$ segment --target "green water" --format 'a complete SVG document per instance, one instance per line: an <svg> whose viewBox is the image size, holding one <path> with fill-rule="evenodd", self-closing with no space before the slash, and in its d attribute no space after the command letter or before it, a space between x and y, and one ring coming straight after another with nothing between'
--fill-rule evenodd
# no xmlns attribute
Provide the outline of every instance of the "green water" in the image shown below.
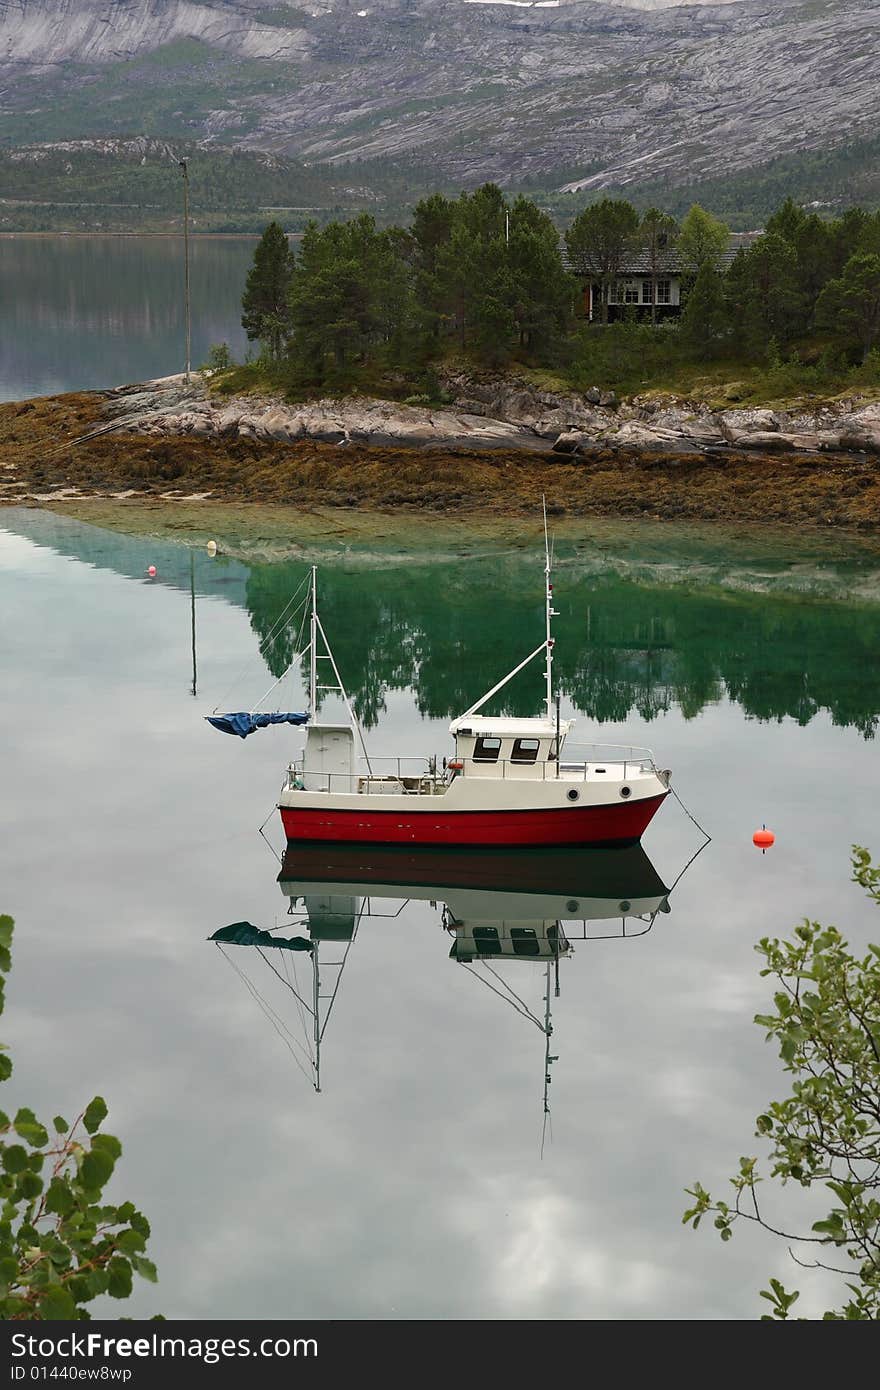
<svg viewBox="0 0 880 1390"><path fill-rule="evenodd" d="M407 756L449 753L448 723L542 640L542 579L535 537L420 530L402 548L394 525L322 541L302 525L288 536L224 535L217 560L199 545L121 534L32 509L0 511L0 643L4 669L2 899L19 923L4 1031L16 1058L14 1101L54 1114L101 1091L125 1146L119 1186L151 1216L160 1285L139 1292L127 1311L174 1316L524 1318L754 1317L769 1274L801 1286L805 1313L828 1305L816 1275L792 1270L784 1249L740 1237L728 1247L681 1228L682 1189L697 1177L717 1188L754 1141L753 1118L784 1085L777 1061L750 1020L765 998L752 945L808 916L840 924L859 946L877 933L876 912L849 881L849 845L880 845L876 791L880 556L869 542L604 524L559 534L556 559L556 672L574 739L649 744L712 841L676 882L702 838L677 801L665 804L643 841L648 861L595 859L547 870L573 919L554 997L551 1112L542 1159L545 971L542 960L497 961L497 971L535 1017L513 1008L453 957L442 910L488 922L523 870L512 862L477 904L406 865L374 865L387 879L351 884L334 904L288 902L298 885L327 871L324 857L308 851L280 891L278 851L274 795L301 736L284 727L241 741L213 733L200 717L215 707L250 708L297 649L298 621L277 622L312 561L318 563L321 616L374 753ZM306 984L304 956L208 940L218 929L242 920L285 939L338 926L359 919L355 939L322 943L327 962L347 958L322 1047L320 1095L292 983ZM508 711L535 713L543 693L537 672L524 674L504 694ZM302 707L302 677L287 677L269 703ZM775 849L761 857L750 835L764 821L777 832Z"/></svg>

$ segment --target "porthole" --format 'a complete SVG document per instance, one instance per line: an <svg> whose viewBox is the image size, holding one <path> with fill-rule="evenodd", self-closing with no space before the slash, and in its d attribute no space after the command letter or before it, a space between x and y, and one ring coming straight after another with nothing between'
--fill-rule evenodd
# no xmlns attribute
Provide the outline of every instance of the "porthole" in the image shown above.
<svg viewBox="0 0 880 1390"><path fill-rule="evenodd" d="M567 901L566 907L567 911L574 913L579 910L580 905L578 900L571 899Z"/></svg>
<svg viewBox="0 0 880 1390"><path fill-rule="evenodd" d="M629 912L631 908L631 904L629 900L624 900L619 903L619 910L623 915Z"/></svg>
<svg viewBox="0 0 880 1390"><path fill-rule="evenodd" d="M573 788L567 792L567 796L570 801L577 801L579 798L579 791Z"/></svg>
<svg viewBox="0 0 880 1390"><path fill-rule="evenodd" d="M628 798L631 794L631 788L628 786L623 786L620 790L620 794L622 798Z"/></svg>

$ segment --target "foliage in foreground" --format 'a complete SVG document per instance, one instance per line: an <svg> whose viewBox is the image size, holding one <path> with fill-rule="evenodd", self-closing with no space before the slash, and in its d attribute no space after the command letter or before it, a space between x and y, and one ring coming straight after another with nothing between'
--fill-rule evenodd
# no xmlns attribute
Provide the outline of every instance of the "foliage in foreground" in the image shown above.
<svg viewBox="0 0 880 1390"><path fill-rule="evenodd" d="M117 1206L105 1204L101 1198L122 1150L118 1139L100 1130L108 1110L102 1097L95 1097L72 1124L56 1115L49 1130L26 1106L18 1109L13 1119L0 1111L0 1316L5 1320L83 1320L91 1317L85 1305L103 1293L121 1300L131 1295L134 1273L154 1283L157 1270L144 1253L151 1226L130 1201ZM3 977L11 967L12 917L0 915L0 1013L3 1007ZM9 1080L13 1064L4 1049L0 1054L0 1081Z"/></svg>
<svg viewBox="0 0 880 1390"><path fill-rule="evenodd" d="M793 941L763 938L757 948L766 963L760 974L775 977L774 1011L754 1019L777 1042L785 1069L793 1078L790 1094L757 1117L756 1134L770 1143L770 1179L828 1190L834 1202L806 1234L782 1230L756 1189L761 1182L755 1157L741 1157L737 1175L730 1180L735 1192L732 1204L714 1199L698 1182L688 1192L695 1202L682 1219L696 1228L704 1215L711 1215L723 1241L729 1240L738 1221L752 1222L809 1253L803 1259L791 1251L797 1263L843 1275L849 1296L840 1308L824 1312L824 1320L876 1320L880 1315L880 947L871 944L862 959L852 955L838 930L806 921L795 930ZM854 878L880 906L880 868L873 865L867 851L856 847L853 856ZM772 1278L762 1295L773 1308L764 1318L786 1320L799 1295Z"/></svg>

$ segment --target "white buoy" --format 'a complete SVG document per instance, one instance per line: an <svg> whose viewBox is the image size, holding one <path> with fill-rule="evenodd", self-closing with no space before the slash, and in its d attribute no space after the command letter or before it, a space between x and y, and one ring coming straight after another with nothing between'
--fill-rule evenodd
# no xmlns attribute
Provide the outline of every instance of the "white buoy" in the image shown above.
<svg viewBox="0 0 880 1390"><path fill-rule="evenodd" d="M211 556L216 556L218 548L216 540L209 540L206 547L207 553Z"/></svg>

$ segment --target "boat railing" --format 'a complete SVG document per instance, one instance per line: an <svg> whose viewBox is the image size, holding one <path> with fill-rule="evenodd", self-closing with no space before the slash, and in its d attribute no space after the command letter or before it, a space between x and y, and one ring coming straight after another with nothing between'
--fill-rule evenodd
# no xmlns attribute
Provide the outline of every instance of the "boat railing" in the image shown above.
<svg viewBox="0 0 880 1390"><path fill-rule="evenodd" d="M347 772L328 772L305 769L302 758L289 764L286 785L287 790L331 791L340 793L425 795L444 791L452 776L435 758L401 757L375 758L371 756L369 768Z"/></svg>
<svg viewBox="0 0 880 1390"><path fill-rule="evenodd" d="M645 763L654 766L654 755L650 748L633 745L620 745L608 743L577 743L566 741L564 751L566 755L574 752L577 756L574 761L594 762L605 760L612 763L629 762Z"/></svg>
<svg viewBox="0 0 880 1390"><path fill-rule="evenodd" d="M470 776L483 779L490 778L537 781L574 780L587 780L610 773L623 779L633 775L657 770L649 751L645 749L645 756L639 756L639 750L632 749L634 756L626 758L596 757L589 759L571 761L565 758L557 765L556 761L528 763L522 760L500 759L493 761L472 758L455 758L449 764L450 771L459 776Z"/></svg>
<svg viewBox="0 0 880 1390"><path fill-rule="evenodd" d="M532 763L511 759L486 760L458 757L439 764L435 758L371 758L369 769L335 772L304 769L302 759L289 764L286 789L374 795L441 795L456 777L529 781L584 781L610 773L625 780L628 776L656 770L651 750L635 745L579 745L577 752L593 754L581 760L564 759L557 765L556 760Z"/></svg>

